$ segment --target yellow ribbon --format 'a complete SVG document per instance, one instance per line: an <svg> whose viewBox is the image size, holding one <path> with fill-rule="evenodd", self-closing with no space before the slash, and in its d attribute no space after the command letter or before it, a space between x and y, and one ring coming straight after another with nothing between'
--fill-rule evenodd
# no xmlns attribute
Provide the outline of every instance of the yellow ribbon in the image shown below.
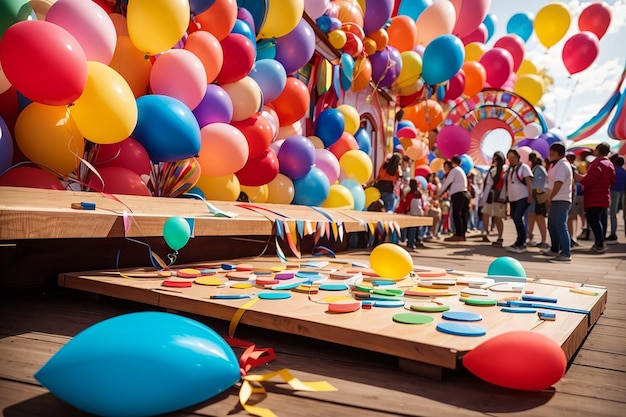
<svg viewBox="0 0 626 417"><path fill-rule="evenodd" d="M228 332L228 336L232 338L241 319L245 312L252 306L261 299L255 297L242 305L236 312L230 322Z"/></svg>

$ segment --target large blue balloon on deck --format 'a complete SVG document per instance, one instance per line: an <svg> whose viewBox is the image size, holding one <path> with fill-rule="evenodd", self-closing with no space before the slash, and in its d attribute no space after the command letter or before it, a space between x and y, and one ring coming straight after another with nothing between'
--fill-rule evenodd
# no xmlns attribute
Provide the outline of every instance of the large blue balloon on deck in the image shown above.
<svg viewBox="0 0 626 417"><path fill-rule="evenodd" d="M64 401L84 411L102 416L128 417L149 416L175 411L206 400L230 388L240 379L239 365L235 354L225 341L209 327L188 318L161 312L139 312L120 316L100 322L77 335L58 352L35 374L35 378L55 395Z"/></svg>
<svg viewBox="0 0 626 417"><path fill-rule="evenodd" d="M293 183L295 192L292 204L311 206L319 206L327 199L330 189L330 184L328 178L323 171L316 167L312 167L308 173L304 177L294 180Z"/></svg>
<svg viewBox="0 0 626 417"><path fill-rule="evenodd" d="M461 40L454 35L446 34L437 37L430 42L424 51L422 77L427 84L433 85L441 83L448 80L457 73L464 63L465 53L464 46Z"/></svg>
<svg viewBox="0 0 626 417"><path fill-rule="evenodd" d="M529 39L533 32L533 23L534 17L529 13L517 13L512 16L507 23L507 33L512 34L516 34L522 38L525 43Z"/></svg>
<svg viewBox="0 0 626 417"><path fill-rule="evenodd" d="M325 147L329 147L339 140L343 133L345 128L345 120L343 114L338 110L334 108L324 110L320 113L316 122L315 135L321 139Z"/></svg>
<svg viewBox="0 0 626 417"><path fill-rule="evenodd" d="M199 125L192 111L180 101L172 97L161 95L146 95L137 99L138 115L138 120L134 133L134 137L147 151L152 162L174 162L197 155L201 146L201 138Z"/></svg>

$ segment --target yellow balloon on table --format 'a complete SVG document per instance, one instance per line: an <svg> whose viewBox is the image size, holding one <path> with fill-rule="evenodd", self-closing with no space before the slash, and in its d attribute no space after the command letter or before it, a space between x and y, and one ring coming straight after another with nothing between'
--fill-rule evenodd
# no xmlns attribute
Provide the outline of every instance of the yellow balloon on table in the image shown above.
<svg viewBox="0 0 626 417"><path fill-rule="evenodd" d="M516 74L519 76L530 74L538 75L538 70L536 65L530 60L526 58L524 59L523 59L518 70Z"/></svg>
<svg viewBox="0 0 626 417"><path fill-rule="evenodd" d="M128 2L127 15L127 23L129 35L136 47L147 54L154 55L166 51L176 44L184 35L189 23L190 7L188 0L133 0Z"/></svg>
<svg viewBox="0 0 626 417"><path fill-rule="evenodd" d="M465 45L465 62L472 61L479 61L486 51L487 47L482 43L477 42L473 42Z"/></svg>
<svg viewBox="0 0 626 417"><path fill-rule="evenodd" d="M395 280L400 280L406 277L413 269L413 261L411 256L404 248L392 243L383 243L374 248L370 254L370 266L380 277Z"/></svg>
<svg viewBox="0 0 626 417"><path fill-rule="evenodd" d="M205 176L201 176L196 185L204 194L206 200L227 201L236 201L240 194L241 188L238 178L233 173L228 175L213 177Z"/></svg>
<svg viewBox="0 0 626 417"><path fill-rule="evenodd" d="M365 208L369 207L372 203L380 199L381 195L380 190L374 187L369 187L364 190L365 198Z"/></svg>
<svg viewBox="0 0 626 417"><path fill-rule="evenodd" d="M241 186L241 192L245 193L250 201L254 203L266 203L268 199L269 195L269 189L267 184L259 186Z"/></svg>
<svg viewBox="0 0 626 417"><path fill-rule="evenodd" d="M292 181L288 177L283 174L279 173L274 179L267 184L268 188L268 198L266 202L276 204L290 204L292 201L295 193L295 189Z"/></svg>
<svg viewBox="0 0 626 417"><path fill-rule="evenodd" d="M368 154L360 150L349 150L342 155L339 162L341 168L342 168L348 179L352 179L356 181L360 184L366 183L371 177L373 168L371 159Z"/></svg>
<svg viewBox="0 0 626 417"><path fill-rule="evenodd" d="M415 86L421 75L422 71L422 58L416 51L406 51L401 53L402 67L399 75L395 82L395 88L404 89Z"/></svg>
<svg viewBox="0 0 626 417"><path fill-rule="evenodd" d="M562 3L550 3L539 10L534 20L533 25L536 34L541 44L549 49L563 38L569 29L571 21L571 16L566 6Z"/></svg>
<svg viewBox="0 0 626 417"><path fill-rule="evenodd" d="M352 210L354 209L354 198L352 194L348 188L340 184L334 184L330 186L329 194L327 198L322 205L322 207L329 208L336 208Z"/></svg>
<svg viewBox="0 0 626 417"><path fill-rule="evenodd" d="M543 95L544 92L544 88L542 80L538 75L526 74L518 77L514 84L513 91L520 96L527 100L531 105L535 106L539 101Z"/></svg>
<svg viewBox="0 0 626 417"><path fill-rule="evenodd" d="M70 109L70 113L79 130L86 139L99 144L110 144L119 142L127 138L134 131L138 117L138 111L134 93L124 78L112 68L100 62L88 61L87 83L82 94Z"/></svg>
<svg viewBox="0 0 626 417"><path fill-rule="evenodd" d="M356 133L360 126L360 115L358 111L355 107L346 104L342 104L336 108L343 114L345 122L344 130L352 135Z"/></svg>
<svg viewBox="0 0 626 417"><path fill-rule="evenodd" d="M260 31L259 37L264 39L282 37L290 32L296 27L303 15L304 7L304 0L282 0L280 1L274 0L269 2L268 10L265 22Z"/></svg>
<svg viewBox="0 0 626 417"><path fill-rule="evenodd" d="M77 169L84 152L84 139L70 116L66 106L49 106L35 102L30 104L20 113L15 125L15 140L20 149L29 160L46 167L62 175L66 175Z"/></svg>

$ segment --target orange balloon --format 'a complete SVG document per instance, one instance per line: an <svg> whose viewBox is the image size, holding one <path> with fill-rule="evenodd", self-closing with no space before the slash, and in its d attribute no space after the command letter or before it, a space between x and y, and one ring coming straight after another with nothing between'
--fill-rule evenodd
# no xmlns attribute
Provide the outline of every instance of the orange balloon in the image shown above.
<svg viewBox="0 0 626 417"><path fill-rule="evenodd" d="M149 83L152 64L150 60L146 58L145 53L136 48L132 42L129 36L118 36L115 51L109 66L120 74L127 82L136 98L145 94Z"/></svg>
<svg viewBox="0 0 626 417"><path fill-rule="evenodd" d="M355 24L361 27L365 24L363 18L364 14L361 8L357 3L347 0L336 0L335 5L337 6L338 10L337 18L343 23L348 23Z"/></svg>
<svg viewBox="0 0 626 417"><path fill-rule="evenodd" d="M367 56L362 56L355 61L355 65L353 75L353 81L351 87L352 91L357 92L362 90L368 86L371 80L372 74L372 68L370 60Z"/></svg>
<svg viewBox="0 0 626 417"><path fill-rule="evenodd" d="M358 150L359 148L358 143L354 137L350 134L348 132L344 132L338 141L329 147L327 148L337 157L338 161L347 152L351 150Z"/></svg>
<svg viewBox="0 0 626 417"><path fill-rule="evenodd" d="M294 77L288 77L286 83L285 87L279 97L271 103L278 116L280 126L285 126L293 124L303 118L309 110L310 106L310 96L307 86L301 81Z"/></svg>
<svg viewBox="0 0 626 417"><path fill-rule="evenodd" d="M232 30L236 22L238 9L236 0L216 0L214 4L208 9L195 17L195 21L200 24L200 28L211 33L219 40L224 39Z"/></svg>
<svg viewBox="0 0 626 417"><path fill-rule="evenodd" d="M207 125L200 130L201 134L201 150L197 159L198 162L204 175L214 177L232 174L244 167L248 159L249 153L249 148L248 143L243 133L238 129L232 125L221 123L213 123Z"/></svg>
<svg viewBox="0 0 626 417"><path fill-rule="evenodd" d="M389 41L389 36L386 30L382 28L378 30L369 34L368 33L368 37L376 42L377 47L376 49L377 51L381 51L388 45Z"/></svg>
<svg viewBox="0 0 626 417"><path fill-rule="evenodd" d="M478 62L474 61L468 61L463 64L462 69L465 73L465 83L464 94L471 97L480 92L483 88L486 81L486 71L483 65Z"/></svg>
<svg viewBox="0 0 626 417"><path fill-rule="evenodd" d="M222 47L218 39L208 31L197 31L190 34L187 39L184 49L185 49L195 54L201 61L206 72L207 84L212 83L217 77L222 67L223 61L223 52Z"/></svg>
<svg viewBox="0 0 626 417"><path fill-rule="evenodd" d="M442 123L443 119L443 111L440 104L433 100L425 100L413 106L405 107L405 119L412 121L417 129L423 132L427 132L436 129L438 125Z"/></svg>
<svg viewBox="0 0 626 417"><path fill-rule="evenodd" d="M396 16L391 19L391 25L386 29L389 39L389 45L394 47L401 52L412 50L417 42L417 31L415 21L408 16L400 15L401 16Z"/></svg>
<svg viewBox="0 0 626 417"><path fill-rule="evenodd" d="M369 56L369 55L373 55L376 51L377 50L377 46L376 42L372 39L368 37L366 37L363 41L363 49L365 53Z"/></svg>

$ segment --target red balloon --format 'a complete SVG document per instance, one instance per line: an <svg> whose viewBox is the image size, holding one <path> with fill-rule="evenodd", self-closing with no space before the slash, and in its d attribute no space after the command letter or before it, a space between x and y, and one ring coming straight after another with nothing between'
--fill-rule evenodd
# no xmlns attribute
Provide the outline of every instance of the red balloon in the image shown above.
<svg viewBox="0 0 626 417"><path fill-rule="evenodd" d="M408 126L407 126L400 129L396 132L396 136L399 138L406 138L413 139L417 138L417 131L414 127Z"/></svg>
<svg viewBox="0 0 626 417"><path fill-rule="evenodd" d="M245 166L235 174L239 180L240 184L246 186L260 186L270 182L279 174L279 164L278 159L273 149L267 148L261 155L253 159L249 159Z"/></svg>
<svg viewBox="0 0 626 417"><path fill-rule="evenodd" d="M0 42L0 64L9 82L23 95L33 101L48 105L56 106L70 104L78 98L82 93L87 81L87 62L85 53L76 39L68 32L56 24L44 21L33 21L29 20L16 23L7 29Z"/></svg>
<svg viewBox="0 0 626 417"><path fill-rule="evenodd" d="M562 51L562 56L563 62L570 75L578 73L586 69L594 62L598 55L599 51L599 41L597 36L591 32L581 32L574 35L566 41Z"/></svg>
<svg viewBox="0 0 626 417"><path fill-rule="evenodd" d="M294 77L287 77L286 85L279 97L271 103L278 116L280 126L288 126L302 119L308 113L310 106L310 95L307 86L301 81Z"/></svg>
<svg viewBox="0 0 626 417"><path fill-rule="evenodd" d="M58 178L53 174L40 168L25 166L20 166L15 168L11 169L0 176L0 186L9 186L56 190L65 190L65 188Z"/></svg>
<svg viewBox="0 0 626 417"><path fill-rule="evenodd" d="M104 192L111 194L119 194L145 196L150 196L150 193L146 185L140 176L130 169L121 167L108 167L97 170L105 184L94 174L88 183L91 191Z"/></svg>
<svg viewBox="0 0 626 417"><path fill-rule="evenodd" d="M356 58L362 53L363 49L363 43L361 39L355 34L351 32L347 32L346 35L347 41L343 48L344 52Z"/></svg>
<svg viewBox="0 0 626 417"><path fill-rule="evenodd" d="M502 48L494 47L482 56L479 62L484 66L487 75L486 80L489 85L494 88L500 88L508 79L513 69L513 65L514 63L513 58L510 52Z"/></svg>
<svg viewBox="0 0 626 417"><path fill-rule="evenodd" d="M417 178L417 176L427 177L429 175L428 174L432 173L432 170L428 164L419 164L415 169L414 174Z"/></svg>
<svg viewBox="0 0 626 417"><path fill-rule="evenodd" d="M272 141L273 137L273 133L272 126L268 119L263 116L259 113L256 113L250 118L240 121L232 122L231 124L240 130L247 140L249 148L249 159L253 159L263 154Z"/></svg>
<svg viewBox="0 0 626 417"><path fill-rule="evenodd" d="M230 34L220 42L223 52L223 61L221 69L216 79L220 85L236 82L244 77L249 73L253 66L256 58L255 47L252 43L246 36L239 34Z"/></svg>
<svg viewBox="0 0 626 417"><path fill-rule="evenodd" d="M444 96L444 100L454 100L462 95L464 91L465 87L465 73L463 69L460 69L448 82L448 87L445 95Z"/></svg>
<svg viewBox="0 0 626 417"><path fill-rule="evenodd" d="M343 154L350 150L358 150L359 148L358 143L354 137L354 136L347 132L344 132L338 141L329 147L327 148L340 160Z"/></svg>
<svg viewBox="0 0 626 417"><path fill-rule="evenodd" d="M488 36L488 31L486 25L482 23L472 32L466 36L461 38L464 45L468 45L470 43L476 42L484 44L487 40Z"/></svg>
<svg viewBox="0 0 626 417"><path fill-rule="evenodd" d="M412 94L405 96L399 96L399 103L400 107L407 107L415 105L422 97L424 93L424 87Z"/></svg>
<svg viewBox="0 0 626 417"><path fill-rule="evenodd" d="M511 389L531 391L536 391L548 388L561 379L566 371L567 359L562 349L554 340L540 333L528 331L514 331L496 336L479 345L463 357L463 365L471 372L480 378L490 383Z"/></svg>
<svg viewBox="0 0 626 417"><path fill-rule="evenodd" d="M522 38L515 34L511 34L504 36L496 41L493 47L498 47L507 50L511 55L513 59L513 72L517 72L524 58L525 50L524 46L524 42Z"/></svg>
<svg viewBox="0 0 626 417"><path fill-rule="evenodd" d="M609 5L603 2L596 3L593 3L586 7L581 13L578 20L578 24L580 31L588 31L593 33L600 39L603 37L607 30L611 21L611 11Z"/></svg>
<svg viewBox="0 0 626 417"><path fill-rule="evenodd" d="M147 152L143 146L133 138L128 138L120 142L113 144L108 144L98 145L98 151L95 159L93 162L94 167L98 168L113 167L122 167L130 169L140 175L150 175L151 171L151 162Z"/></svg>

